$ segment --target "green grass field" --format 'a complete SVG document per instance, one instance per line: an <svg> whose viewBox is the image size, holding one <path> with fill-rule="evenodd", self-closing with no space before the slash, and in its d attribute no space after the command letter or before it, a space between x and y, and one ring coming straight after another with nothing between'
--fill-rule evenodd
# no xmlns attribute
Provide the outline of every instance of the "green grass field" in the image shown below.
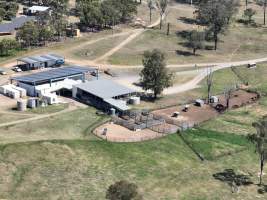
<svg viewBox="0 0 267 200"><path fill-rule="evenodd" d="M85 109L80 109L62 114L39 120L36 120L20 124L0 128L0 144L10 143L32 141L46 140L67 139L78 139L93 140L98 139L91 134L90 134L93 128L98 124L103 122L109 119L103 116L99 116L95 114L96 110L92 108Z"/></svg>
<svg viewBox="0 0 267 200"><path fill-rule="evenodd" d="M10 114L4 113L0 113L0 124L3 123L4 123L17 120L28 118L30 116L22 115L17 115L14 113Z"/></svg>
<svg viewBox="0 0 267 200"><path fill-rule="evenodd" d="M69 106L70 105L66 103L64 104L57 104L51 105L44 107L40 107L33 109L28 109L27 111L28 113L39 114L46 114L59 112L68 108Z"/></svg>
<svg viewBox="0 0 267 200"><path fill-rule="evenodd" d="M214 160L201 162L184 143L178 135L172 135L159 140L135 144L124 144L108 143L104 141L83 141L79 140L67 141L38 142L2 145L0 149L0 169L1 173L0 186L0 198L15 199L100 199L104 199L105 192L109 185L118 180L124 179L136 183L145 199L182 199L186 200L199 199L205 199L209 200L220 199L223 195L225 199L254 199L257 195L256 191L257 187L253 185L246 187L242 187L238 194L233 194L229 186L225 183L216 180L211 176L215 173L221 172L227 168L231 168L246 174L249 173L253 174L252 180L256 182L257 162L256 155L249 149L235 153L230 156L223 156ZM231 136L236 140L232 140L216 136L214 132L209 135L201 136L207 132L199 132L195 131L194 140L198 142L198 148L204 155L206 146L208 151L211 146L215 153L222 148L231 150L237 150L247 145L247 142L237 136ZM262 195L262 199L266 197Z"/></svg>
<svg viewBox="0 0 267 200"><path fill-rule="evenodd" d="M189 146L176 134L167 136L161 139L146 142L126 144L111 143L98 139L90 133L94 126L107 119L95 114L96 110L91 108L77 110L47 119L27 123L0 129L0 174L0 199L57 199L100 200L105 199L105 193L109 185L119 180L124 179L137 184L140 192L146 200L162 199L167 200L177 199L186 200L197 200L232 199L243 200L266 199L266 194L261 195L257 193L258 187L258 158L251 143L247 141L245 135L256 131L250 125L266 112L267 104L265 96L256 104L234 110L206 123L200 125L200 127L183 133L184 139L188 142ZM213 175L224 171L226 169L233 169L236 173L248 175L255 184L240 187L239 193L232 193L230 185L215 179ZM230 83L235 77L230 69L215 72L214 77L217 92L223 89L222 85L226 82ZM256 80L263 81L266 63L253 70L258 74ZM238 68L249 81L254 80L246 68ZM187 95L203 94L203 89L198 89ZM201 161L196 155L191 148L204 157L206 161ZM182 93L180 98L176 97L175 101L182 101L185 97ZM254 84L259 88L265 88L259 82ZM168 100L167 96L159 101ZM267 183L265 175L264 182Z"/></svg>

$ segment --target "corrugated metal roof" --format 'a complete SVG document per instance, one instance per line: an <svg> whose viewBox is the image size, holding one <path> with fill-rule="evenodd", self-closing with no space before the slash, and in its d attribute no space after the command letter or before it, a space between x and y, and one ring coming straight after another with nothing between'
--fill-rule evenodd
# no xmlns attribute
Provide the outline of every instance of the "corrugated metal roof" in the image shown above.
<svg viewBox="0 0 267 200"><path fill-rule="evenodd" d="M32 56L28 58L31 58L29 59L35 60L39 62L46 62L52 60L50 59L39 56Z"/></svg>
<svg viewBox="0 0 267 200"><path fill-rule="evenodd" d="M30 57L26 57L24 58L20 58L16 60L19 61L20 61L24 63L31 64L39 62L38 61L33 59Z"/></svg>
<svg viewBox="0 0 267 200"><path fill-rule="evenodd" d="M103 100L112 106L120 110L121 111L126 111L130 109L125 103L125 102L121 100L117 100L112 98L108 99L105 99Z"/></svg>
<svg viewBox="0 0 267 200"><path fill-rule="evenodd" d="M29 83L33 84L34 83L49 81L55 79L63 79L69 76L77 75L89 72L95 71L97 69L93 68L90 68L75 66L71 67L64 67L51 70L37 73L28 75L11 78L13 80Z"/></svg>
<svg viewBox="0 0 267 200"><path fill-rule="evenodd" d="M14 31L19 28L23 26L25 22L31 21L35 19L35 17L29 16L22 16L20 17L14 18L11 23L0 24L0 32L5 33L9 33Z"/></svg>
<svg viewBox="0 0 267 200"><path fill-rule="evenodd" d="M107 99L128 94L134 93L135 91L131 89L121 85L113 81L105 79L101 79L97 80L91 81L77 85L75 86L87 92L103 99Z"/></svg>
<svg viewBox="0 0 267 200"><path fill-rule="evenodd" d="M64 59L63 57L55 54L44 54L46 55L31 56L17 59L17 60L28 64L32 64L38 62L45 62L53 60L56 61L60 59Z"/></svg>
<svg viewBox="0 0 267 200"><path fill-rule="evenodd" d="M64 59L64 57L54 54L44 54L46 55L41 55L41 57L46 58L48 59L57 61L59 59Z"/></svg>

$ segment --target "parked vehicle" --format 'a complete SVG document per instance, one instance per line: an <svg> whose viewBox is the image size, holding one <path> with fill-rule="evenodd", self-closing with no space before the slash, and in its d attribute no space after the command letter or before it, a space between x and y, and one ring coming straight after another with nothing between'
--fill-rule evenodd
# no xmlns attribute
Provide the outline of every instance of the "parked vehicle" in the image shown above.
<svg viewBox="0 0 267 200"><path fill-rule="evenodd" d="M0 71L0 75L7 75L7 72L3 71Z"/></svg>
<svg viewBox="0 0 267 200"><path fill-rule="evenodd" d="M18 72L22 72L21 68L17 67L15 67L14 66L13 71Z"/></svg>

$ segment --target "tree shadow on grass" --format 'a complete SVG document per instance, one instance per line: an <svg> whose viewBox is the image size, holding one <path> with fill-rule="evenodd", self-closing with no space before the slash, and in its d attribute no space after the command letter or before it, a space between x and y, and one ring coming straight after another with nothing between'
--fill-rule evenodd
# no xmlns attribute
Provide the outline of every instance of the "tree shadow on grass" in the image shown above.
<svg viewBox="0 0 267 200"><path fill-rule="evenodd" d="M187 24L198 24L199 23L198 20L192 18L184 17L180 17L179 20Z"/></svg>
<svg viewBox="0 0 267 200"><path fill-rule="evenodd" d="M248 186L252 184L254 184L253 183L248 175L241 174L237 174L233 169L226 169L222 172L218 172L220 173L213 174L213 177L217 180L219 180L226 183L231 187L232 187L232 190L234 190L241 186Z"/></svg>
<svg viewBox="0 0 267 200"><path fill-rule="evenodd" d="M263 185L259 187L262 187L258 189L258 193L260 194L264 194L267 193L267 185Z"/></svg>
<svg viewBox="0 0 267 200"><path fill-rule="evenodd" d="M192 52L188 51L176 50L176 54L178 55L187 56L199 56L199 54L193 54Z"/></svg>
<svg viewBox="0 0 267 200"><path fill-rule="evenodd" d="M185 30L181 31L177 31L176 34L177 37L182 37L180 38L187 39L190 35L191 31Z"/></svg>

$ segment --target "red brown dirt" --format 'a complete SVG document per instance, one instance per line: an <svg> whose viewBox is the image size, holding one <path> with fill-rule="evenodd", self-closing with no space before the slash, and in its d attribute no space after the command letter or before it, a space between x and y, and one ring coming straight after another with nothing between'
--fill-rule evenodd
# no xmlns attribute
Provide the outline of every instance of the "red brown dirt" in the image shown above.
<svg viewBox="0 0 267 200"><path fill-rule="evenodd" d="M205 105L201 107L196 106L193 104L191 104L189 109L187 113L182 111L184 107L185 106L177 106L159 110L153 111L152 113L165 119L167 123L177 125L181 127L185 126L185 125L190 127L196 125L200 123L216 117L216 116L220 114L211 106L209 105ZM243 106L249 104L256 102L258 98L258 94L254 93L251 93L244 90L238 90L233 93L233 97L230 100L230 109L238 108ZM226 106L226 100L224 96L225 95L220 95L218 104L222 104L222 105ZM176 112L180 112L180 115L177 117L172 117L172 115Z"/></svg>
<svg viewBox="0 0 267 200"><path fill-rule="evenodd" d="M244 90L239 90L234 92L231 99L230 100L230 109L238 108L243 106L249 104L253 103L257 101L259 97L257 93L249 92L248 92ZM222 96L219 96L219 103L225 106L226 106L226 100L224 95L220 95Z"/></svg>

